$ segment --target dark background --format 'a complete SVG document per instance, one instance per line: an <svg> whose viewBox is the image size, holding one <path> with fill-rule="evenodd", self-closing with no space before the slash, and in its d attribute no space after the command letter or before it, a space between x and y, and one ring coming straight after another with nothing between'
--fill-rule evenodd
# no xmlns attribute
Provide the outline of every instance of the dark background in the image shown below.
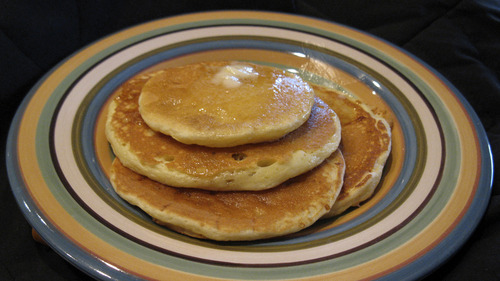
<svg viewBox="0 0 500 281"><path fill-rule="evenodd" d="M5 171L5 140L12 117L21 100L38 79L64 58L92 42L117 31L143 22L169 16L202 11L236 9L275 11L310 16L340 23L362 30L382 38L412 53L434 68L450 81L468 100L479 116L487 132L494 156L498 161L500 150L500 2L495 0L464 1L458 0L416 0L404 1L382 0L369 1L351 0L305 0L273 1L269 0L221 1L183 1L149 0L137 1L103 0L63 0L29 1L0 0L0 111L2 115L0 125L1 138L0 201L1 228L0 235L0 280L91 280L86 275L67 262L48 247L34 241L31 236L31 228L15 203ZM493 184L492 195L488 208L478 227L464 246L448 261L431 274L425 280L500 280L500 187L498 181Z"/></svg>

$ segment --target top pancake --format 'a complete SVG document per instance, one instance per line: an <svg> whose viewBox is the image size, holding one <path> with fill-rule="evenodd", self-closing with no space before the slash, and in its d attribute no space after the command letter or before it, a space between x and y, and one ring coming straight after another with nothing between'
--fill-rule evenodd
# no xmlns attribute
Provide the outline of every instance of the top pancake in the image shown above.
<svg viewBox="0 0 500 281"><path fill-rule="evenodd" d="M338 197L331 210L323 217L331 217L339 214L343 212L351 206L357 206L372 195L381 178L384 166L391 150L391 129L387 121L382 117L373 113L371 109L359 100L349 95L316 85L312 85L316 94L323 100L338 114L342 128L342 141L340 147L345 159L346 167L344 182L341 192Z"/></svg>
<svg viewBox="0 0 500 281"><path fill-rule="evenodd" d="M125 166L156 181L172 186L200 188L212 190L261 190L271 188L289 179L305 172L317 166L337 149L340 142L341 131L340 122L336 113L317 97L309 118L303 125L276 141L243 145L232 147L217 148L195 145L188 145L177 141L171 137L150 129L141 117L138 108L138 99L144 84L150 79L151 75L141 75L128 80L118 89L114 98L110 103L106 125L106 134L115 154Z"/></svg>
<svg viewBox="0 0 500 281"><path fill-rule="evenodd" d="M277 68L243 62L214 61L193 64L161 70L143 86L139 100L139 110L144 120L152 129L166 134L183 143L202 145L212 147L229 147L244 144L275 140L296 129L308 119L314 102L314 92L307 82L303 81L299 76Z"/></svg>

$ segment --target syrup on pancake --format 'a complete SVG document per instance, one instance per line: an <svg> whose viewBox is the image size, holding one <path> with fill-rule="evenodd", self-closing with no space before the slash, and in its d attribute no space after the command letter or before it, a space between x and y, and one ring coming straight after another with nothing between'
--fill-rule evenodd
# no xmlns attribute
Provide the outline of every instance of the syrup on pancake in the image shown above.
<svg viewBox="0 0 500 281"><path fill-rule="evenodd" d="M314 92L308 84L295 74L273 67L241 62L216 61L199 63L165 69L158 72L143 86L138 103L141 115L148 126L154 130L170 136L183 143L202 145L212 147L229 147L251 143L257 143L276 140L299 127L308 119L314 103Z"/></svg>

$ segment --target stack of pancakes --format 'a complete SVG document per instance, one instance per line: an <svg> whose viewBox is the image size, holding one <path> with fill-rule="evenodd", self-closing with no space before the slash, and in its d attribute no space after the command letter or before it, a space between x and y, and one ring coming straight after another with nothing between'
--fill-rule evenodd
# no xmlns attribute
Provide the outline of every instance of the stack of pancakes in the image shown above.
<svg viewBox="0 0 500 281"><path fill-rule="evenodd" d="M105 133L116 156L111 168L111 182L116 192L124 199L148 213L157 223L194 237L218 240L253 240L285 235L306 228L321 218L334 216L370 197L378 183L391 146L390 127L384 119L374 114L360 102L340 93L305 82L299 76L277 68L242 62L221 62L200 63L165 69L131 78L118 89L109 107Z"/></svg>

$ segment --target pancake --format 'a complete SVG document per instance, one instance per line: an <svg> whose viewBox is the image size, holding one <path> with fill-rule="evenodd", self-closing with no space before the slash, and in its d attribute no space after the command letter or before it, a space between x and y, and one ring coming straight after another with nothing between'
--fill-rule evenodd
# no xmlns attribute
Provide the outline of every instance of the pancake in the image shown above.
<svg viewBox="0 0 500 281"><path fill-rule="evenodd" d="M116 95L110 103L106 125L106 135L115 154L125 166L140 174L167 185L190 188L201 188L211 190L262 190L271 188L291 178L301 174L319 165L337 149L340 142L341 132L340 122L334 111L317 97L308 120L298 128L278 140L271 142L241 145L236 147L220 148L184 144L167 135L154 131L144 122L138 109L138 100L141 90L151 75L140 75L129 80L117 89Z"/></svg>
<svg viewBox="0 0 500 281"><path fill-rule="evenodd" d="M331 217L340 214L350 207L357 206L372 196L381 178L384 166L391 150L391 129L388 122L381 116L373 113L369 107L357 99L346 94L319 86L313 85L316 94L324 100L338 115L341 122L342 130L342 139L340 147L345 159L346 165L346 169L343 188L332 208L324 217Z"/></svg>
<svg viewBox="0 0 500 281"><path fill-rule="evenodd" d="M214 61L169 68L160 71L144 85L139 100L139 110L146 124L154 130L164 133L185 144L194 144L212 147L227 147L276 140L301 126L309 117L314 101L314 92L308 83L295 74L273 67L241 62Z"/></svg>
<svg viewBox="0 0 500 281"><path fill-rule="evenodd" d="M224 241L253 240L274 237L296 232L309 226L329 211L342 186L344 170L344 162L340 151L336 151L318 167L297 177L293 178L274 188L262 191L221 191L217 192L198 189L190 189L170 187L151 180L123 166L116 157L111 168L111 183L118 194L130 203L137 206L153 217L155 222L187 235L195 237Z"/></svg>

